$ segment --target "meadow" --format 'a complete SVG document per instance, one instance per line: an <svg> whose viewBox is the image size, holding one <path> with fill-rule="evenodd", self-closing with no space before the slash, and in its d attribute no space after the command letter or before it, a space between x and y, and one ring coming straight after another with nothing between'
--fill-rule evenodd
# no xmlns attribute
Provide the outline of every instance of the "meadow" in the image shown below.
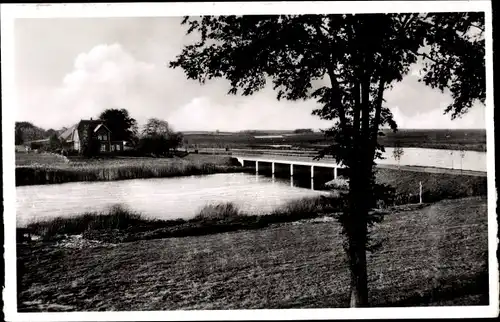
<svg viewBox="0 0 500 322"><path fill-rule="evenodd" d="M319 149L330 144L331 140L326 138L322 132L296 134L291 131L254 131L252 132L226 132L222 133L202 132L185 133L185 140L188 146L199 148L251 148L256 149L260 148L275 149L280 149L280 147L271 147L271 145L276 145L291 146L281 148L289 148L305 150L310 150ZM386 130L382 131L385 135L379 138L379 143L387 147L412 147L442 149L482 151L486 151L486 130L421 130L401 129L396 132Z"/></svg>
<svg viewBox="0 0 500 322"><path fill-rule="evenodd" d="M348 307L349 272L342 246L341 229L336 221L323 217L289 223L274 224L262 229L238 231L200 236L144 240L122 243L97 242L76 236L60 241L39 241L18 244L18 308L20 312L45 311L100 311L159 310L311 308ZM387 215L385 220L373 228L374 238L383 245L379 250L368 255L369 289L370 304L375 307L429 305L486 305L488 300L487 241L487 209L485 196L445 201L415 209L395 211Z"/></svg>

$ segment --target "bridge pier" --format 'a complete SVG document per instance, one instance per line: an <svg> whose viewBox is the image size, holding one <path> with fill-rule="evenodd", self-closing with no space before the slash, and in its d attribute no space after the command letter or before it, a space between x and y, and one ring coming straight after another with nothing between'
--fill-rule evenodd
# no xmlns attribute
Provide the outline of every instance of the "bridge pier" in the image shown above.
<svg viewBox="0 0 500 322"><path fill-rule="evenodd" d="M256 173L260 172L259 171L259 161L255 161L256 163Z"/></svg>
<svg viewBox="0 0 500 322"><path fill-rule="evenodd" d="M293 176L293 171L294 173L293 169L294 171L293 167L293 163L290 163L290 175Z"/></svg>
<svg viewBox="0 0 500 322"><path fill-rule="evenodd" d="M337 179L337 167L334 167L333 169L334 179Z"/></svg>
<svg viewBox="0 0 500 322"><path fill-rule="evenodd" d="M314 166L311 166L311 179L314 178Z"/></svg>
<svg viewBox="0 0 500 322"><path fill-rule="evenodd" d="M274 176L275 172L275 163L273 162L272 161L271 166L272 173Z"/></svg>

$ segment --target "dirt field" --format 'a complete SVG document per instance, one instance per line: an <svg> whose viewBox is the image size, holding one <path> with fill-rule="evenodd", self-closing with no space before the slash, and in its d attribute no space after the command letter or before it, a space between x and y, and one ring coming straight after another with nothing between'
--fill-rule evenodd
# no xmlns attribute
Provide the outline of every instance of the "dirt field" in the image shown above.
<svg viewBox="0 0 500 322"><path fill-rule="evenodd" d="M19 270L18 303L20 311L129 310L229 309L348 307L348 272L341 244L340 228L336 222L309 222L278 224L266 229L217 234L206 236L162 239L116 244L100 244L75 238L60 244L44 243L28 246L18 243L18 260ZM383 248L369 257L370 304L374 306L455 305L488 304L487 255L487 209L485 196L455 200L445 200L418 210L389 214L384 222L375 228L375 239L383 242Z"/></svg>

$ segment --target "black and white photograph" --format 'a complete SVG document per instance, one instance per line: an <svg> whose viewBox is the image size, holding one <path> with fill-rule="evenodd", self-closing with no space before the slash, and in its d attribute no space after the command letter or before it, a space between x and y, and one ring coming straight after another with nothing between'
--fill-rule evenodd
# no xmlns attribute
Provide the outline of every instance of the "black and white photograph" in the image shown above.
<svg viewBox="0 0 500 322"><path fill-rule="evenodd" d="M496 317L499 311L496 199L493 129L492 13L490 1L336 1L316 2L49 4L2 4L2 127L5 257L4 312L8 321L39 321L307 319L437 317Z"/></svg>

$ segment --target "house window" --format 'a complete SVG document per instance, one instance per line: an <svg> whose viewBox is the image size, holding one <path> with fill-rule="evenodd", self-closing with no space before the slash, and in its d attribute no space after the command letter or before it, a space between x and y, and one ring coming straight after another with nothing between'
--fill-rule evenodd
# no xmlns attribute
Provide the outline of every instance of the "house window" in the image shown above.
<svg viewBox="0 0 500 322"><path fill-rule="evenodd" d="M120 147L121 148L119 144L116 145L116 150L119 151L120 151Z"/></svg>
<svg viewBox="0 0 500 322"><path fill-rule="evenodd" d="M98 135L98 140L102 140L102 136L100 135Z"/></svg>
<svg viewBox="0 0 500 322"><path fill-rule="evenodd" d="M106 150L106 146L107 145L103 144L101 146L101 152L105 152Z"/></svg>
<svg viewBox="0 0 500 322"><path fill-rule="evenodd" d="M103 140L107 140L107 135L103 135Z"/></svg>
<svg viewBox="0 0 500 322"><path fill-rule="evenodd" d="M115 146L113 145L109 146L111 147L111 151L114 151L115 150Z"/></svg>

